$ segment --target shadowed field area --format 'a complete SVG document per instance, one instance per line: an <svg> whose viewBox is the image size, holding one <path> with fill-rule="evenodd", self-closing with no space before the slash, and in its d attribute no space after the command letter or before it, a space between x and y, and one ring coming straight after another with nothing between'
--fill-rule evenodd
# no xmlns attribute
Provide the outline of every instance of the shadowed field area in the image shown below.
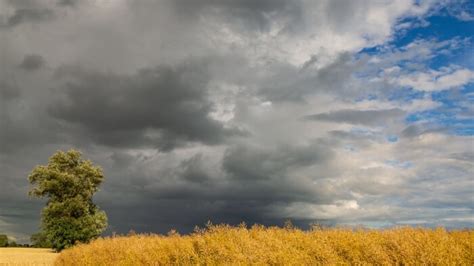
<svg viewBox="0 0 474 266"><path fill-rule="evenodd" d="M322 229L316 228L310 231L304 231L290 227L286 228L256 226L250 227L211 226L204 230L198 230L190 235L181 236L176 233L171 233L167 236L157 235L137 235L98 239L87 245L80 245L64 251L59 255L56 265L269 265L362 265L474 265L473 247L474 230L447 231L442 228L434 229L412 228L408 227L384 230L346 229L342 228Z"/></svg>
<svg viewBox="0 0 474 266"><path fill-rule="evenodd" d="M31 248L0 248L0 265L35 265L39 266L48 265L53 265L56 258L57 258L58 254L53 252L49 249Z"/></svg>

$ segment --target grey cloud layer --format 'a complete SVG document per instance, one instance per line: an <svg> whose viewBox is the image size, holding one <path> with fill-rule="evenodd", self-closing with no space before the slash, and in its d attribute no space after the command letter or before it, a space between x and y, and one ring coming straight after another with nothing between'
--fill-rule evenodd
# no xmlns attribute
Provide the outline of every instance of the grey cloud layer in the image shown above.
<svg viewBox="0 0 474 266"><path fill-rule="evenodd" d="M200 141L207 144L219 144L225 136L241 134L237 129L228 129L218 122L209 117L212 106L207 97L207 86L209 79L205 62L195 62L174 67L160 66L153 68L140 70L136 75L128 77L109 74L88 72L80 69L66 67L58 70L56 77L64 82L64 87L56 89L61 95L59 100L51 105L49 109L50 114L59 119L78 125L88 131L92 137L97 143L106 145L127 147L154 146L163 150L169 150L187 141Z"/></svg>
<svg viewBox="0 0 474 266"><path fill-rule="evenodd" d="M242 221L275 224L290 218L301 226L321 219L333 224L371 222L391 225L412 219L425 219L427 224L460 225L472 211L468 191L472 152L464 144L470 138L448 135L446 131L423 122L408 126L403 121L407 113L436 107L429 97L414 101L390 100L391 93L400 89L395 81L408 73L395 68L400 61L411 61L410 70L424 69L424 61L439 52L453 49L463 41L431 42L417 41L402 49L388 48L375 60L368 56L354 56L361 48L387 42L398 20L409 16L422 18L431 8L428 4L414 5L410 2L365 2L359 5L351 1L79 1L6 1L1 3L0 20L6 41L0 44L5 52L0 79L0 229L24 241L36 228L41 204L28 199L26 175L37 164L44 163L56 149L80 148L86 156L104 167L107 179L96 200L110 215L110 231L125 232L129 230L164 232L172 228L189 230L208 221L238 223ZM375 100L353 101L370 95L377 96ZM387 141L388 135L399 135L400 141ZM444 185L431 186L437 198L426 187L439 181ZM457 184L448 184L450 176L457 176ZM426 210L425 216L414 210Z"/></svg>
<svg viewBox="0 0 474 266"><path fill-rule="evenodd" d="M5 0L2 6L6 5L11 8L12 8L12 12L9 14L0 14L0 30L3 28L12 28L25 23L39 23L52 20L55 17L54 10L45 5L44 1L37 1L21 0L15 1Z"/></svg>
<svg viewBox="0 0 474 266"><path fill-rule="evenodd" d="M128 176L122 179L134 183L135 187L129 189L135 193L139 192L146 201L140 203L135 208L151 210L157 214L148 213L147 216L162 216L167 226L177 226L181 224L181 229L187 231L192 230L194 225L201 225L209 219L215 222L226 222L237 223L241 221L265 223L281 223L289 217L278 215L278 204L290 202L307 202L330 203L337 192L326 190L324 186L314 187L313 182L324 177L322 173L316 173L306 176L299 176L295 173L303 168L314 167L323 163L331 158L330 148L323 144L315 143L307 147L286 145L278 147L258 147L240 143L231 146L217 157L222 157L222 166L213 167L215 154L204 151L177 162L173 161L159 167L158 173L145 174L140 171L127 172ZM155 162L160 165L161 155L157 155L139 163L139 167L147 168ZM157 225L145 224L140 230L156 230ZM303 219L295 221L299 224L306 226ZM168 209L162 209L165 202ZM185 220L186 224L182 224L181 220ZM125 228L130 225L123 224Z"/></svg>
<svg viewBox="0 0 474 266"><path fill-rule="evenodd" d="M38 69L44 66L45 65L45 61L43 57L40 55L32 54L30 55L26 55L23 60L19 66L19 67L29 71L33 71Z"/></svg>
<svg viewBox="0 0 474 266"><path fill-rule="evenodd" d="M337 111L306 116L306 119L311 120L327 121L332 122L341 123L347 123L359 125L367 125L371 126L380 125L385 125L393 123L393 120L399 120L404 118L405 112L399 109L377 110L352 110L344 109Z"/></svg>

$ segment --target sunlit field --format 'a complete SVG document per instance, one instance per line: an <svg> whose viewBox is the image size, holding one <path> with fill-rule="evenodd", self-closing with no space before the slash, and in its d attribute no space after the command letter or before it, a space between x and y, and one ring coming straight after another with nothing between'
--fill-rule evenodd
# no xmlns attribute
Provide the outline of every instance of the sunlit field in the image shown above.
<svg viewBox="0 0 474 266"><path fill-rule="evenodd" d="M0 248L0 265L34 265L38 266L47 265L53 265L56 258L58 254L49 249L31 248Z"/></svg>
<svg viewBox="0 0 474 266"><path fill-rule="evenodd" d="M81 245L62 251L54 265L221 265L246 265L251 264L262 265L266 264L281 265L349 264L406 265L474 265L474 230L447 231L443 228L433 229L411 228L407 227L383 230L375 230L340 228L321 229L316 227L309 231L305 231L290 227L285 228L256 226L250 227L211 226L204 230L198 230L190 235L180 235L176 233L170 233L166 236L158 235L137 235L101 238L86 245Z"/></svg>

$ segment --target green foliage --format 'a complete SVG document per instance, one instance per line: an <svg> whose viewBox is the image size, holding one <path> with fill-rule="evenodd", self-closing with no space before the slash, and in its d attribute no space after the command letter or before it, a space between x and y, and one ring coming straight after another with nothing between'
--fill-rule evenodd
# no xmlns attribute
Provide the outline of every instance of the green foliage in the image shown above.
<svg viewBox="0 0 474 266"><path fill-rule="evenodd" d="M107 226L107 215L97 207L92 201L93 194L98 191L98 188L104 179L103 171L100 167L93 165L91 161L81 159L81 152L74 150L70 150L66 152L59 151L49 158L48 165L36 166L28 177L30 183L34 185L28 194L40 198L45 197L49 198L46 206L42 211L42 230L47 242L57 251L70 247L79 242L86 243L92 239L96 238L104 231Z"/></svg>
<svg viewBox="0 0 474 266"><path fill-rule="evenodd" d="M40 248L50 248L53 246L47 238L46 234L43 232L39 232L34 234L30 237L31 244L33 247Z"/></svg>
<svg viewBox="0 0 474 266"><path fill-rule="evenodd" d="M14 241L9 241L8 236L4 234L3 234L1 235L0 236L0 247L16 247L19 245Z"/></svg>
<svg viewBox="0 0 474 266"><path fill-rule="evenodd" d="M0 235L0 247L7 247L8 245L8 239L7 235L2 235L4 234Z"/></svg>

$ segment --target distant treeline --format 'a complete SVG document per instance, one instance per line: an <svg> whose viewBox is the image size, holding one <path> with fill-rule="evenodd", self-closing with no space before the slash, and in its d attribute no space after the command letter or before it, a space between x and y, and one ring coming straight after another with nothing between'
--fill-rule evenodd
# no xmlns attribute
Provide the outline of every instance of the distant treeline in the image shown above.
<svg viewBox="0 0 474 266"><path fill-rule="evenodd" d="M20 244L18 244L14 241L10 241L8 238L8 236L4 234L0 234L0 247L15 247L24 246Z"/></svg>
<svg viewBox="0 0 474 266"><path fill-rule="evenodd" d="M52 244L48 242L45 236L41 233L37 233L32 235L30 239L31 243L32 244L18 244L14 241L9 239L7 235L3 234L0 234L0 247L24 247L45 248L50 248Z"/></svg>

